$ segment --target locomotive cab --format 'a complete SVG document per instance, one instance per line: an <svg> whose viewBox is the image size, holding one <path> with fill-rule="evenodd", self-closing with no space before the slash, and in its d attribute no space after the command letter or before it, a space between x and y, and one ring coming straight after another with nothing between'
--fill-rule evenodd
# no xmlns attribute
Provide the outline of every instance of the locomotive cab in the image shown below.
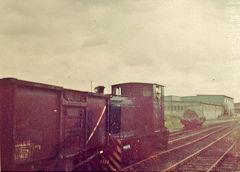
<svg viewBox="0 0 240 172"><path fill-rule="evenodd" d="M112 85L112 96L110 102L110 122L109 126L110 132L113 136L122 140L122 144L123 151L128 152L138 152L138 155L142 157L141 152L149 152L151 148L156 147L167 147L169 131L167 129L164 124L164 108L163 104L164 100L164 86L156 84L142 83L123 83L125 84Z"/></svg>

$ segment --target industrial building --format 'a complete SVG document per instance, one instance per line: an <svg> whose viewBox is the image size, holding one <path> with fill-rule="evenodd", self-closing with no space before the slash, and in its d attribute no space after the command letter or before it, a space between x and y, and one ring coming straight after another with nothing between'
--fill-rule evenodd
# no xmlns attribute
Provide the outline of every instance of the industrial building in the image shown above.
<svg viewBox="0 0 240 172"><path fill-rule="evenodd" d="M229 112L233 114L233 110L231 105L229 105L232 99L226 96L223 98L227 97L228 102L229 101L227 105L226 99L223 99L223 101L218 101L217 103L218 97L217 98L214 94L214 98L209 95L207 100L207 96L199 95L195 96L181 97L177 96L165 96L165 101L164 105L165 109L165 115L172 115L176 116L181 117L183 114L187 109L191 109L197 112L200 116L205 116L207 120L208 119L214 119L224 115L224 113ZM220 98L222 98L221 95Z"/></svg>
<svg viewBox="0 0 240 172"><path fill-rule="evenodd" d="M186 101L201 102L205 103L221 105L224 106L224 115L234 116L234 99L231 97L223 95L198 95L196 96L186 96L181 98L182 101Z"/></svg>
<svg viewBox="0 0 240 172"><path fill-rule="evenodd" d="M240 116L240 103L234 103L234 107L235 113L236 116Z"/></svg>

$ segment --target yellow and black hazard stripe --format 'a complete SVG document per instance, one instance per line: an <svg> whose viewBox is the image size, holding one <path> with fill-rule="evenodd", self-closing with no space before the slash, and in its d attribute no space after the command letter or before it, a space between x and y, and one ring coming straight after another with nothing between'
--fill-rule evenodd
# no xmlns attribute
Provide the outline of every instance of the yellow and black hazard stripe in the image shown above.
<svg viewBox="0 0 240 172"><path fill-rule="evenodd" d="M116 171L121 169L122 151L122 147L121 140L119 139L111 139L111 141L108 150L103 154L102 155L100 163L103 170L108 171Z"/></svg>

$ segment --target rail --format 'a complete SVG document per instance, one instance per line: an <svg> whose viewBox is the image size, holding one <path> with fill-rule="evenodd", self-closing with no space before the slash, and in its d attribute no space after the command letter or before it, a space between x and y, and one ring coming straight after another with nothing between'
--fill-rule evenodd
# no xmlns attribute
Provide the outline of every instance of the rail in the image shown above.
<svg viewBox="0 0 240 172"><path fill-rule="evenodd" d="M230 134L239 127L237 127L233 129L216 140L212 142L206 146L194 153L190 155L178 162L163 170L163 172L170 171L174 169L181 164L182 164L194 157L195 157L203 151L210 147L211 146L216 143L220 140L224 138Z"/></svg>
<svg viewBox="0 0 240 172"><path fill-rule="evenodd" d="M226 155L233 149L234 145L233 143L224 154L211 166L207 171L208 172L212 171L213 169L217 167L217 166Z"/></svg>
<svg viewBox="0 0 240 172"><path fill-rule="evenodd" d="M168 150L167 150L157 153L156 154L149 157L143 160L137 162L131 165L125 167L120 170L123 171L124 171L136 168L138 166L139 166L144 163L150 161L159 157L162 155L169 153L182 148L195 143L200 141L210 136L216 134L214 133L220 132L220 131L225 129L229 127L220 127L222 128L218 129L217 130L210 133L208 133L208 134L196 139L186 143L179 146L177 146ZM216 128L218 128L217 126ZM195 135L196 137L196 134Z"/></svg>

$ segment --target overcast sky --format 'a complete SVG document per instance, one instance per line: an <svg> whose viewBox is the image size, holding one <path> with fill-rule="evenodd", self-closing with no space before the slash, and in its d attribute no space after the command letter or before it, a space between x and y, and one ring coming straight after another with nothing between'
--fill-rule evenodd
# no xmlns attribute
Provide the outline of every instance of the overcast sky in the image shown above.
<svg viewBox="0 0 240 172"><path fill-rule="evenodd" d="M240 30L240 2L236 0L123 0L29 0L23 1L15 0L0 1L0 77L15 77L20 79L52 84L74 89L90 91L90 81L94 81L92 86L105 85L109 91L110 85L125 82L152 82L161 84L166 86L165 95L176 95L183 96L201 94L222 94L236 98L235 102L240 101L240 72L239 54L240 44L239 36Z"/></svg>

